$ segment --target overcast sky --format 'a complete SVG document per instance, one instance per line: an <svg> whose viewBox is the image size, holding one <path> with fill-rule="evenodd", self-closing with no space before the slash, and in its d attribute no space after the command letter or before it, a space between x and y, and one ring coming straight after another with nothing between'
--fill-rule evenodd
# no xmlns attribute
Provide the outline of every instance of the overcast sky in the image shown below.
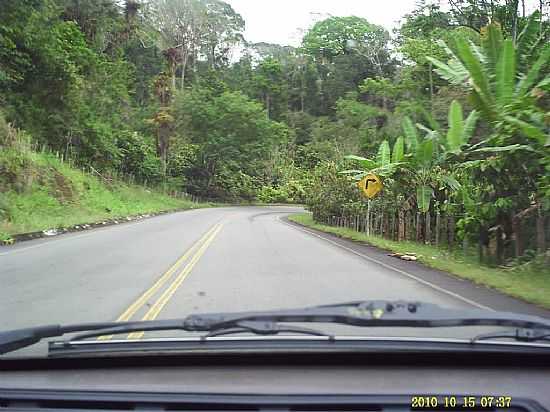
<svg viewBox="0 0 550 412"><path fill-rule="evenodd" d="M371 23L380 25L391 31L395 27L398 20L405 14L413 10L416 0L224 0L232 5L235 10L242 15L246 22L245 38L252 42L266 42L298 46L302 36L300 29L307 29L315 21L328 16L347 16L354 15L366 18Z"/></svg>

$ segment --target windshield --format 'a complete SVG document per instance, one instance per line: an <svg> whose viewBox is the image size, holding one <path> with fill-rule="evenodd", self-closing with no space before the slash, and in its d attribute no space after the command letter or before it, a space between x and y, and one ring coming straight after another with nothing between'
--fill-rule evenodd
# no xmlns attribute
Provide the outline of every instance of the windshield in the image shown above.
<svg viewBox="0 0 550 412"><path fill-rule="evenodd" d="M259 1L255 0L23 0L7 0L0 11L0 331L54 324L145 321L181 318L194 314L290 309L357 301L401 301L434 304L444 309L499 311L550 318L550 117L550 5L544 1L396 1L387 4L350 0ZM443 338L469 338L498 329L493 326L457 327L359 327L328 322L296 324L337 336ZM175 330L104 335L100 341L198 337L205 333ZM36 355L48 340L5 356ZM231 338L253 336L252 327Z"/></svg>

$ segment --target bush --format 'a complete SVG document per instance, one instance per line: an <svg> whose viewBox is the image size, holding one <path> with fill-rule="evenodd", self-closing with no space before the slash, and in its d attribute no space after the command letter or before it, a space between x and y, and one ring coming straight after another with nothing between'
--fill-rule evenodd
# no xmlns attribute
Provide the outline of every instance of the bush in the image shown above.
<svg viewBox="0 0 550 412"><path fill-rule="evenodd" d="M0 110L0 145L7 145L8 141L8 137L10 132L10 130L9 126L4 117L3 113Z"/></svg>
<svg viewBox="0 0 550 412"><path fill-rule="evenodd" d="M314 171L312 184L308 187L305 197L307 207L313 214L313 218L318 221L322 221L332 216L355 216L366 211L366 203L362 198L356 184L343 175L339 174L337 165L333 162L324 162L317 167Z"/></svg>
<svg viewBox="0 0 550 412"><path fill-rule="evenodd" d="M3 220L8 220L10 216L10 207L6 198L4 194L0 193L0 221Z"/></svg>
<svg viewBox="0 0 550 412"><path fill-rule="evenodd" d="M126 174L133 175L137 181L157 183L162 180L162 169L160 160L157 156L154 142L148 139L137 132L123 131L117 135L117 144L121 154L121 159L120 170Z"/></svg>
<svg viewBox="0 0 550 412"><path fill-rule="evenodd" d="M289 202L289 195L287 191L283 188L279 187L263 186L260 190L257 196L258 200L265 203L284 203Z"/></svg>

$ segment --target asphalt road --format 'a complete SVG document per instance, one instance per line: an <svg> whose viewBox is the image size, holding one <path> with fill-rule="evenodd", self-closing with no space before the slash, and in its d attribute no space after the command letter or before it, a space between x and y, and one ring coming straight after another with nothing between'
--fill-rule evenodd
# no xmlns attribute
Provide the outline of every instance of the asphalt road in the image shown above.
<svg viewBox="0 0 550 412"><path fill-rule="evenodd" d="M0 330L44 324L183 317L194 312L258 310L295 307L368 299L404 299L430 302L449 307L467 308L480 307L495 309L511 308L520 311L544 315L548 313L493 292L473 286L419 266L389 258L379 250L356 246L295 227L282 219L287 214L302 210L294 207L230 207L196 210L160 216L138 222L21 243L11 247L0 248ZM431 333L438 336L455 336L458 332L446 329ZM423 335L415 330L388 331L400 335ZM351 328L358 334L372 333ZM382 334L378 329L371 334Z"/></svg>

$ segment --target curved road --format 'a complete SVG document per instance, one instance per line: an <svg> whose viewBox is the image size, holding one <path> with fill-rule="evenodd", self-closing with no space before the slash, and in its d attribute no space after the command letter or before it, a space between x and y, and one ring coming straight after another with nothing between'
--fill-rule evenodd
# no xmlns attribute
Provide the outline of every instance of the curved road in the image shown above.
<svg viewBox="0 0 550 412"><path fill-rule="evenodd" d="M0 302L0 330L43 324L183 317L192 312L258 310L323 304L366 299L405 299L431 302L450 307L471 308L475 305L497 309L513 307L521 311L538 311L528 305L440 274L386 256L383 252L335 240L325 239L285 222L281 217L303 209L290 207L229 207L195 210L160 216L146 220L51 238L21 243L12 247L0 248ZM455 331L440 331L436 335L457 335ZM401 330L398 334L421 333ZM407 268L416 270L417 276Z"/></svg>

